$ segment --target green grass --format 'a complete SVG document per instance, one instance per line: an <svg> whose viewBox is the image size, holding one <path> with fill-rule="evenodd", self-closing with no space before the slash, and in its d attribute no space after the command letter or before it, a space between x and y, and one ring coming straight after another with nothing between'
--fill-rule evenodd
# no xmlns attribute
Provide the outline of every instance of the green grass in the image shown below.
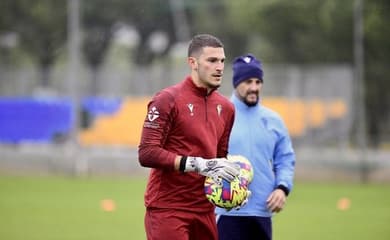
<svg viewBox="0 0 390 240"><path fill-rule="evenodd" d="M305 239L328 240L358 240L368 239L383 240L390 239L390 230L389 226L390 220L390 185L382 185L338 184L329 184L321 183L314 184L296 184L293 192L289 198L284 211L274 217L275 228L274 232L276 240L287 239L292 240ZM344 197L350 199L350 207L346 210L340 210L337 206L339 199Z"/></svg>
<svg viewBox="0 0 390 240"><path fill-rule="evenodd" d="M91 239L95 240L104 239L145 239L143 227L143 216L144 212L143 195L145 184L145 179L115 179L43 177L0 177L0 239L9 240L84 240ZM116 204L116 211L106 212L101 209L100 204L102 199L112 199Z"/></svg>
<svg viewBox="0 0 390 240"><path fill-rule="evenodd" d="M143 195L146 182L145 178L77 178L55 177L22 177L0 176L0 239L9 240L86 240L145 239L143 224L144 211L143 200ZM288 200L285 210L274 217L274 240L304 240L308 239L325 240L351 239L356 240L362 239L390 240L390 185L327 184L323 183L297 183L294 190ZM116 204L116 211L106 212L101 209L100 204L102 199L112 199ZM337 201L343 197L348 197L351 202L351 207L344 211L337 209Z"/></svg>

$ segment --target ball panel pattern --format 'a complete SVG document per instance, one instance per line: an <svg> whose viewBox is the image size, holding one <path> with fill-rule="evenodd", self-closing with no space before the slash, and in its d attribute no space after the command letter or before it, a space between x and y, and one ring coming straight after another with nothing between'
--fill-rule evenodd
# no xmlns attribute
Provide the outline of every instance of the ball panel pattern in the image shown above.
<svg viewBox="0 0 390 240"><path fill-rule="evenodd" d="M240 206L247 197L248 193L248 186L253 178L253 170L250 161L246 158L240 155L228 155L227 159L236 163L240 166L240 175L231 182L229 182L223 179L222 181L222 185L220 185L211 178L207 177L204 184L204 188L205 194L207 199L216 206L223 208L230 209L235 207Z"/></svg>
<svg viewBox="0 0 390 240"><path fill-rule="evenodd" d="M222 208L230 209L239 206L246 199L247 195L247 186L241 183L240 179L237 178L231 182L225 181L227 180L222 180L222 185L220 185L215 182L210 178L207 177L205 183L204 187L206 196L209 201L215 205Z"/></svg>

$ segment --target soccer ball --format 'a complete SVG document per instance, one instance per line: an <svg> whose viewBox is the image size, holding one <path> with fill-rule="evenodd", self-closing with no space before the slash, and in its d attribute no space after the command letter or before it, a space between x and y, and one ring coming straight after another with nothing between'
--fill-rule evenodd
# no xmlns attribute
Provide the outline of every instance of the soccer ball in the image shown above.
<svg viewBox="0 0 390 240"><path fill-rule="evenodd" d="M249 160L245 157L241 155L229 155L228 154L227 159L236 163L240 165L240 173L239 177L242 183L242 184L249 185L249 184L253 179L254 174L252 166Z"/></svg>
<svg viewBox="0 0 390 240"><path fill-rule="evenodd" d="M231 183L226 180L222 178L222 185L218 184L210 177L206 177L204 188L205 193L206 197L210 202L219 207L227 209L231 209L235 207L240 206L247 197L248 194L247 189L247 185L243 184L240 179L236 177Z"/></svg>
<svg viewBox="0 0 390 240"><path fill-rule="evenodd" d="M238 177L237 177L231 182L222 179L222 185L218 184L211 177L206 177L204 186L205 194L208 200L215 205L222 208L231 209L235 207L240 206L243 202L248 196L248 186L253 179L253 171L252 166L249 160L243 156L239 155L228 155L227 159L238 164L240 167L240 172Z"/></svg>

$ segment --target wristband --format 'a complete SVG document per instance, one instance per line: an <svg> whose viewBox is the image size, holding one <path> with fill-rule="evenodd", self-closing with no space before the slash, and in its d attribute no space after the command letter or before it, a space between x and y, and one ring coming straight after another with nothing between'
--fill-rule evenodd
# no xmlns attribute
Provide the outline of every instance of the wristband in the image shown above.
<svg viewBox="0 0 390 240"><path fill-rule="evenodd" d="M287 197L289 194L289 189L285 186L280 184L280 185L277 186L277 190L278 189L282 190L285 194Z"/></svg>
<svg viewBox="0 0 390 240"><path fill-rule="evenodd" d="M184 172L185 170L187 158L187 156L182 156L180 161L179 170L179 171Z"/></svg>

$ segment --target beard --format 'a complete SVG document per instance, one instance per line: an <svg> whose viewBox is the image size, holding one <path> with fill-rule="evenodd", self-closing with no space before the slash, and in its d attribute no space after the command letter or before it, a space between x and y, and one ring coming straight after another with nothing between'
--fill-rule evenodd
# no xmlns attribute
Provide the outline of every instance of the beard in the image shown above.
<svg viewBox="0 0 390 240"><path fill-rule="evenodd" d="M219 81L214 80L215 76L216 78L215 74L210 74L204 71L203 72L200 68L196 70L199 77L200 82L206 87L210 89L218 89L221 85L221 80ZM221 79L223 75L221 72L220 75L219 73Z"/></svg>
<svg viewBox="0 0 390 240"><path fill-rule="evenodd" d="M252 107L257 105L259 101L259 95L258 91L251 91L253 92L248 92L244 98L243 97L243 101L248 107ZM248 96L251 94L256 94L256 100L249 100Z"/></svg>
<svg viewBox="0 0 390 240"><path fill-rule="evenodd" d="M221 84L219 83L205 82L206 86L211 89L218 89L219 88Z"/></svg>

